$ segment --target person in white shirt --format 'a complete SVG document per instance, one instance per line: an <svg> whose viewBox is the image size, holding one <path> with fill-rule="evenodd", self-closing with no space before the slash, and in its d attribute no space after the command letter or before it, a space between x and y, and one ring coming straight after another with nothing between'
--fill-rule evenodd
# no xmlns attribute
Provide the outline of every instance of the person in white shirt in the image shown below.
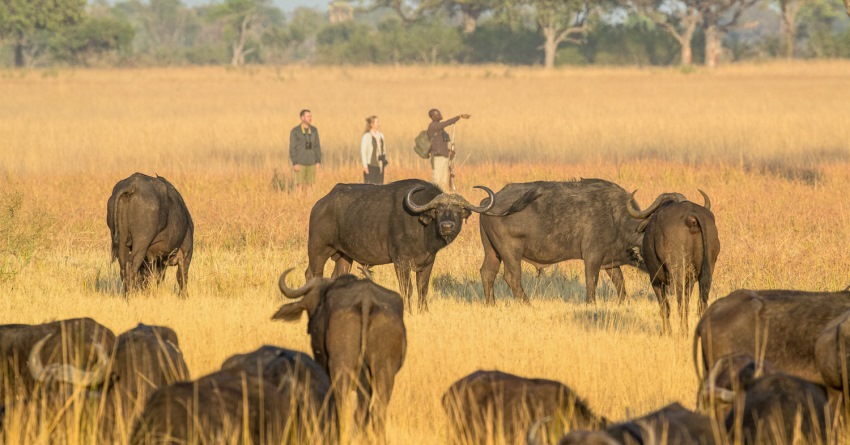
<svg viewBox="0 0 850 445"><path fill-rule="evenodd" d="M384 140L384 136L380 131L380 123L378 117L373 115L366 118L366 127L363 135L361 139L361 156L364 178L364 183L380 185L384 183L384 172L388 162L386 158L386 152Z"/></svg>

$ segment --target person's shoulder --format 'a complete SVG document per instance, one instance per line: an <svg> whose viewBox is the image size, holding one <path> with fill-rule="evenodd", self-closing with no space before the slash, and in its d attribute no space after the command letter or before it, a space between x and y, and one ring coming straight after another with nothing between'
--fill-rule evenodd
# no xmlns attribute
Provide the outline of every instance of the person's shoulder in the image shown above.
<svg viewBox="0 0 850 445"><path fill-rule="evenodd" d="M291 129L290 133L293 133L300 132L300 125L301 124L297 125Z"/></svg>

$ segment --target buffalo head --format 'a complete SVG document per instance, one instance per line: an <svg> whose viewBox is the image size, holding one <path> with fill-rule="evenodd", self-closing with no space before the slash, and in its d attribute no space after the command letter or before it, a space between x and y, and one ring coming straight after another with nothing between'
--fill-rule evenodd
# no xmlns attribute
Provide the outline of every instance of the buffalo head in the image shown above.
<svg viewBox="0 0 850 445"><path fill-rule="evenodd" d="M422 224L427 225L436 220L439 235L450 243L460 232L463 221L470 216L471 212L482 213L488 211L493 205L495 201L494 193L488 187L480 186L473 187L484 190L489 196L489 202L482 206L473 206L464 198L457 194L442 193L423 205L418 205L413 202L412 195L417 191L427 188L425 185L410 189L405 198L405 204L410 211L418 215Z"/></svg>
<svg viewBox="0 0 850 445"><path fill-rule="evenodd" d="M303 286L297 289L292 289L287 286L285 280L286 276L295 269L291 268L283 272L279 279L279 288L284 296L290 299L297 299L303 297L300 301L295 302L284 305L273 315L272 319L290 321L297 321L301 316L302 312L306 311L310 317L315 312L321 298L322 289L325 285L334 280L317 277L312 278Z"/></svg>
<svg viewBox="0 0 850 445"><path fill-rule="evenodd" d="M634 194L638 191L636 190L631 193L626 206L629 215L636 219L642 220L636 232L643 232L652 216L658 208L665 204L672 203L678 203L687 201L686 197L679 193L661 193L651 205L641 212L632 206ZM698 189L699 193L704 197L704 207L709 211L711 207L711 201L704 191Z"/></svg>

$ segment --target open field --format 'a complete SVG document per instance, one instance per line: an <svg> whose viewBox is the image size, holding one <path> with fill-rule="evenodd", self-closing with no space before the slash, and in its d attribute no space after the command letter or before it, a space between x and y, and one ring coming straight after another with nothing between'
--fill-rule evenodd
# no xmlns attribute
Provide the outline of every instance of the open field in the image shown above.
<svg viewBox="0 0 850 445"><path fill-rule="evenodd" d="M275 285L281 270L306 267L307 221L311 205L337 182L359 182L358 146L366 115L379 115L389 150L388 180L429 177L429 166L412 153L413 138L427 123L427 109L438 106L445 116L472 113L458 130L460 192L473 203L485 195L471 186L481 184L497 191L508 182L600 177L637 191L636 200L645 207L661 192L678 191L700 203L699 187L711 196L722 245L711 300L741 287L840 290L850 284L850 180L850 62L736 66L687 74L674 70L580 69L549 72L501 67L366 68L188 69L0 72L0 323L30 323L89 315L118 333L141 322L175 328L193 377L217 369L227 356L268 344L309 351L306 323L271 322L269 318L284 301ZM601 301L595 308L584 305L583 266L578 260L551 267L537 278L529 266L523 279L534 306L517 305L501 277L496 281L497 308L484 308L478 271L482 258L477 215L471 216L458 239L438 254L432 277L431 313L407 315L408 351L390 408L388 439L397 444L441 443L447 432L439 396L456 379L482 368L563 381L585 398L595 411L616 420L676 401L693 408L697 383L692 364L690 338L661 338L657 306L646 276L633 269L624 270L631 303L618 308L610 281L600 277ZM195 255L189 274L189 299L178 299L173 269L161 287L122 299L117 266L111 262L104 207L114 184L136 171L165 176L180 190L195 220ZM301 108L310 108L320 132L325 160L313 194L282 193L271 187L275 169L288 180L288 136ZM10 431L5 443L43 442L45 433ZM398 289L391 265L374 268L377 283ZM86 438L69 431L59 442L86 443Z"/></svg>

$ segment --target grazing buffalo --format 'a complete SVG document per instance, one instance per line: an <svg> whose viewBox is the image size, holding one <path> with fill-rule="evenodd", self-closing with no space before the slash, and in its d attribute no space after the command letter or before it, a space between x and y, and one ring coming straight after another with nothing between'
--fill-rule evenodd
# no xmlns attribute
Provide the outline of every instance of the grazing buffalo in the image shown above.
<svg viewBox="0 0 850 445"><path fill-rule="evenodd" d="M28 398L37 387L41 394L67 396L77 387L97 388L108 380L110 355L115 345L115 336L109 329L89 318L81 318L53 322L37 325L0 325L0 401Z"/></svg>
<svg viewBox="0 0 850 445"><path fill-rule="evenodd" d="M762 358L778 370L820 384L825 383L815 359L816 344L828 324L834 319L850 309L850 292L809 292L785 290L736 290L727 296L717 300L710 305L696 326L693 346L694 360L698 374L705 375L719 358L730 354L743 353ZM702 364L697 362L698 351L702 353Z"/></svg>
<svg viewBox="0 0 850 445"><path fill-rule="evenodd" d="M359 184L339 184L313 206L310 216L308 242L309 264L305 279L322 276L328 258L335 260L334 277L348 273L353 261L368 266L392 263L395 267L400 289L407 302L408 310L412 310L411 302L412 292L410 277L411 271L415 271L420 310L427 310L427 295L430 276L437 252L455 239L460 232L464 220L473 212L484 212L492 207L493 198L487 206L474 207L460 195L443 193L434 185L424 181L410 179L383 185ZM486 191L492 199L494 193L485 187L475 186Z"/></svg>
<svg viewBox="0 0 850 445"><path fill-rule="evenodd" d="M781 373L776 373L753 380L745 389L744 404L737 403L726 418L725 427L733 439L733 443L754 444L773 443L777 444L792 443L825 443L827 420L830 416L826 389L822 386L796 377ZM726 402L732 403L733 399Z"/></svg>
<svg viewBox="0 0 850 445"><path fill-rule="evenodd" d="M282 306L272 318L277 320L298 321L303 311L308 313L308 326L314 358L328 373L334 385L334 395L338 404L345 404L351 391L357 390L357 406L354 423L362 428L370 423L379 440L383 440L386 409L392 394L395 376L403 364L406 351L406 334L403 318L403 301L397 293L378 285L367 279L359 279L349 274L332 279L314 277L298 290L286 287L285 280L292 268L282 274L279 281L280 291L288 298L302 300ZM341 405L342 410L350 408Z"/></svg>
<svg viewBox="0 0 850 445"><path fill-rule="evenodd" d="M192 382L179 382L158 389L151 395L133 429L129 443L133 445L152 444L273 444L285 443L291 431L290 416L290 395L280 393L272 382L238 370L218 371Z"/></svg>
<svg viewBox="0 0 850 445"><path fill-rule="evenodd" d="M770 363L757 361L750 353L735 353L719 358L713 365L706 379L701 383L697 401L697 407L700 411L713 416L721 422L725 419L732 408L732 403L742 403L744 393L754 380L763 376L773 374L777 372Z"/></svg>
<svg viewBox="0 0 850 445"><path fill-rule="evenodd" d="M597 416L590 409L572 390L560 382L541 379L528 379L497 371L477 371L452 384L441 400L448 417L452 436L458 443L481 444L493 443L497 436L503 435L505 443L513 443L524 434L533 423L546 417L551 417L558 424L574 429L594 428L605 425L605 419Z"/></svg>
<svg viewBox="0 0 850 445"><path fill-rule="evenodd" d="M560 440L559 445L637 445L641 444L664 445L713 445L715 441L715 435L709 418L686 409L678 403L673 403L661 409L639 418L609 426L603 430L593 431L572 431ZM533 445L537 443L535 427L529 433L529 444Z"/></svg>
<svg viewBox="0 0 850 445"><path fill-rule="evenodd" d="M149 394L159 388L180 381L189 380L189 372L180 349L176 333L169 327L140 324L133 329L118 336L113 363L113 372L118 378L113 387L121 401L122 414L126 420L141 411Z"/></svg>
<svg viewBox="0 0 850 445"><path fill-rule="evenodd" d="M516 298L523 302L529 302L521 283L521 260L540 268L570 259L584 259L588 303L594 303L599 272L603 268L613 280L621 303L626 294L621 265L639 265L638 249L643 235L637 231L639 223L627 213L627 203L635 204L629 194L616 184L601 179L584 179L576 182L540 182L509 184L495 195L496 205L480 217L480 232L485 255L480 271L487 304L495 304L493 286L501 264L505 263L505 279Z"/></svg>
<svg viewBox="0 0 850 445"><path fill-rule="evenodd" d="M166 266L177 266L177 280L180 294L184 296L193 250L193 222L181 195L170 182L159 176L155 178L139 173L134 174L116 184L107 203L107 222L112 238L112 258L118 260L125 294L134 289L139 281L147 283L154 279L159 282L163 280Z"/></svg>
<svg viewBox="0 0 850 445"><path fill-rule="evenodd" d="M706 307L711 286L713 270L720 248L720 244L713 214L710 210L711 204L709 198L703 191L699 190L704 198L704 207L686 200L680 194L666 194L661 196L676 196L681 199L659 202L660 197L645 210L641 211L628 206L628 211L631 216L641 221L638 230L644 232L641 253L655 293L659 302L662 322L662 330L666 335L672 332L670 324L670 304L668 296L675 291L677 298L682 334L688 333L689 301L695 282L699 282L699 295L698 314L702 315Z"/></svg>
<svg viewBox="0 0 850 445"><path fill-rule="evenodd" d="M328 422L333 422L334 408L330 393L331 383L327 372L307 354L273 346L265 345L250 353L233 355L222 364L221 371L240 371L252 376L260 377L275 386L278 390L291 395L293 399L290 411L298 421L294 423L300 429L300 425L307 425L308 430L324 432L330 434Z"/></svg>

